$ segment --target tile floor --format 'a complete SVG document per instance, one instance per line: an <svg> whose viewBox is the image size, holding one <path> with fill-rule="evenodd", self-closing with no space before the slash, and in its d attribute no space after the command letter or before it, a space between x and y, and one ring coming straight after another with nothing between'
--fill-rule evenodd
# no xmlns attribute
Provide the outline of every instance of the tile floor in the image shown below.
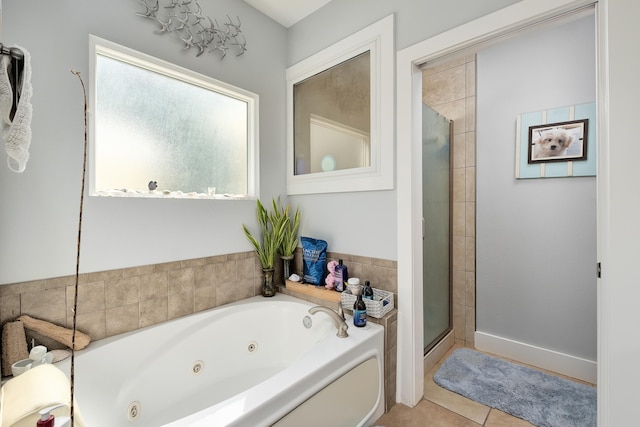
<svg viewBox="0 0 640 427"><path fill-rule="evenodd" d="M454 349L462 346L456 344L438 363L434 368L425 375L424 398L413 409L399 403L393 406L391 410L380 418L374 425L389 427L475 427L479 426L494 427L534 427L531 423L468 399L438 386L433 380L433 375Z"/></svg>

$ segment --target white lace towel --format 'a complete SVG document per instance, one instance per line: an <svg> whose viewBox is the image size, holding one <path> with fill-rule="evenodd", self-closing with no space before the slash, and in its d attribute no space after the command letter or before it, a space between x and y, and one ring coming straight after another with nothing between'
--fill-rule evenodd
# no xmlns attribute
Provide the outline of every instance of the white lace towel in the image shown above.
<svg viewBox="0 0 640 427"><path fill-rule="evenodd" d="M0 116L2 124L1 138L4 143L8 157L7 161L10 170L20 173L24 171L29 157L29 148L31 141L32 106L30 101L32 93L30 55L23 47L15 46L24 53L24 65L22 73L21 83L18 87L20 98L13 120L10 119L10 113L13 102L12 89L8 74L12 58L8 55L0 55Z"/></svg>

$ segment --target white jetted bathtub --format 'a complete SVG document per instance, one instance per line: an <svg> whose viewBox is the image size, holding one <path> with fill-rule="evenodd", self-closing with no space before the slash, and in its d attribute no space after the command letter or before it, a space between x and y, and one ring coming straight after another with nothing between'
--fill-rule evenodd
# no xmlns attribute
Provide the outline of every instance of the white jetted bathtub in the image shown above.
<svg viewBox="0 0 640 427"><path fill-rule="evenodd" d="M98 341L75 355L75 396L86 425L91 427L226 426L287 426L318 425L334 427L370 426L384 413L383 327L369 322L365 328L356 328L348 315L348 338L339 338L333 319L323 312L309 314L310 303L278 293L272 298L256 297L130 333ZM69 371L68 359L60 368Z"/></svg>

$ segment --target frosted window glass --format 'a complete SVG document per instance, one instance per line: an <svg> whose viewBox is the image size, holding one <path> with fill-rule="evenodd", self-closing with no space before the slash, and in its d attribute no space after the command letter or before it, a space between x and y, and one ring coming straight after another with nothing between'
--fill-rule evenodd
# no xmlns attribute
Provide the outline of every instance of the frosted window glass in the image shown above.
<svg viewBox="0 0 640 427"><path fill-rule="evenodd" d="M246 195L248 191L248 106L246 102L215 91L102 55L96 55L95 169L95 191L119 189L147 191L149 181L157 181L157 190L206 193L214 186L218 194Z"/></svg>

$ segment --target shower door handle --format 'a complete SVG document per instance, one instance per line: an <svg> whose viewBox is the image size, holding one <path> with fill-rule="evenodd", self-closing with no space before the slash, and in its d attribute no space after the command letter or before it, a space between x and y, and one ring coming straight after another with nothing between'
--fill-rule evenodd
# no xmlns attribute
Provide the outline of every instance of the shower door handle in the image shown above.
<svg viewBox="0 0 640 427"><path fill-rule="evenodd" d="M425 219L426 218L422 217L422 237L423 241L425 239L426 231L426 224Z"/></svg>

